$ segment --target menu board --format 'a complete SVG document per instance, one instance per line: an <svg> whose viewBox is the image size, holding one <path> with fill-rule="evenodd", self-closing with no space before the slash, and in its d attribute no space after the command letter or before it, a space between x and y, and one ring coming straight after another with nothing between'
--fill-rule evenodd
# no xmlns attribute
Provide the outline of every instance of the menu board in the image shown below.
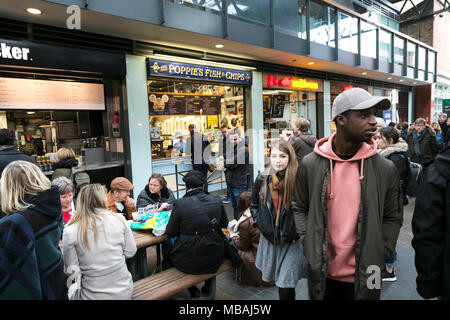
<svg viewBox="0 0 450 320"><path fill-rule="evenodd" d="M285 102L285 96L281 95L274 95L272 98L272 118L281 118L283 117Z"/></svg>
<svg viewBox="0 0 450 320"><path fill-rule="evenodd" d="M8 78L0 77L0 109L14 109L55 110L105 110L104 85L100 83L91 83L43 80L12 78Z"/></svg>
<svg viewBox="0 0 450 320"><path fill-rule="evenodd" d="M263 96L263 114L264 118L271 118L272 102L271 96Z"/></svg>
<svg viewBox="0 0 450 320"><path fill-rule="evenodd" d="M186 94L170 93L149 93L149 114L154 115L216 115L220 114L220 105L221 96L211 95Z"/></svg>

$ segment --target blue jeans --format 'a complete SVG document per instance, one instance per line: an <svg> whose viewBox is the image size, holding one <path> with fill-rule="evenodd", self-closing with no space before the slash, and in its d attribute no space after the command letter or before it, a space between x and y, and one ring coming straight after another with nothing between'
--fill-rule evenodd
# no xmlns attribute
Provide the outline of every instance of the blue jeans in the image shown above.
<svg viewBox="0 0 450 320"><path fill-rule="evenodd" d="M163 270L165 270L171 267L171 265L169 260L169 256L172 249L174 245L176 239L174 238L169 238L171 239L166 240L161 243L162 251L162 266Z"/></svg>
<svg viewBox="0 0 450 320"><path fill-rule="evenodd" d="M238 210L237 205L238 207L238 201L241 194L246 191L246 189L238 188L230 188L231 202L232 203L234 219L238 220Z"/></svg>
<svg viewBox="0 0 450 320"><path fill-rule="evenodd" d="M397 254L396 249L394 246L394 250L392 255L388 260L386 263L386 266L391 267L393 267L394 263L396 260Z"/></svg>

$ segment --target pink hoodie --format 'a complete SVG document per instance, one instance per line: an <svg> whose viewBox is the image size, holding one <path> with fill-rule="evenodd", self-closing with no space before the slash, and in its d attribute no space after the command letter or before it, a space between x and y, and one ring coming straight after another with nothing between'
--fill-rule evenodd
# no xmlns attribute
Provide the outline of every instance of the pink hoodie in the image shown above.
<svg viewBox="0 0 450 320"><path fill-rule="evenodd" d="M328 251L328 277L335 280L347 282L354 282L355 266L356 266L354 246L356 242L357 224L361 193L360 180L364 180L364 160L376 154L377 152L377 146L373 139L368 143L363 143L361 147L355 155L350 160L343 160L336 155L332 148L332 142L335 137L335 133L332 136L321 139L316 143L314 151L321 156L330 160L331 179L328 188L328 234L329 238ZM361 173L359 173L358 166L358 161L361 161ZM333 169L333 162L336 163Z"/></svg>

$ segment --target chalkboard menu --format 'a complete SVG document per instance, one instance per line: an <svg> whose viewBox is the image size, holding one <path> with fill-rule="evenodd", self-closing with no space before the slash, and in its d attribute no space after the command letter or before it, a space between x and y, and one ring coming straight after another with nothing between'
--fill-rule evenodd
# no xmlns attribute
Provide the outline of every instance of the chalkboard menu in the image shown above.
<svg viewBox="0 0 450 320"><path fill-rule="evenodd" d="M149 114L154 115L216 115L220 114L220 105L221 96L209 95L188 94L168 93L149 93Z"/></svg>
<svg viewBox="0 0 450 320"><path fill-rule="evenodd" d="M281 118L283 117L285 101L285 96L281 95L276 95L272 96L272 118Z"/></svg>
<svg viewBox="0 0 450 320"><path fill-rule="evenodd" d="M263 114L264 118L271 118L272 101L271 96L263 96Z"/></svg>

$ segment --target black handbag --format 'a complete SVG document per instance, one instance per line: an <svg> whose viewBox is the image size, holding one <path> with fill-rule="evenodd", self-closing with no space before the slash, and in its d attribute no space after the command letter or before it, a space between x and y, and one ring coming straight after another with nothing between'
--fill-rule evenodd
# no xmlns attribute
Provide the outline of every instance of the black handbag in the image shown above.
<svg viewBox="0 0 450 320"><path fill-rule="evenodd" d="M231 237L225 236L221 230L219 230L220 234L221 232L224 240L224 243L225 257L231 260L232 264L234 268L239 268L241 265L243 261L239 254L238 250L234 241Z"/></svg>

